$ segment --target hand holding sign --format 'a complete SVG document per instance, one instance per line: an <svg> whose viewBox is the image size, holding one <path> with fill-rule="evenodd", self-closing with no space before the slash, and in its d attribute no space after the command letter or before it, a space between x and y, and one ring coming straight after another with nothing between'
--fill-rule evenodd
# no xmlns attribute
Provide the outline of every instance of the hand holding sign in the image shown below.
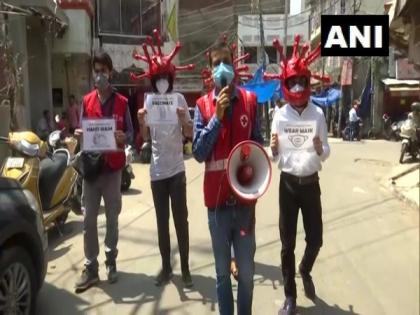
<svg viewBox="0 0 420 315"><path fill-rule="evenodd" d="M315 150L319 156L323 154L323 144L319 137L317 135L313 140L313 142Z"/></svg>

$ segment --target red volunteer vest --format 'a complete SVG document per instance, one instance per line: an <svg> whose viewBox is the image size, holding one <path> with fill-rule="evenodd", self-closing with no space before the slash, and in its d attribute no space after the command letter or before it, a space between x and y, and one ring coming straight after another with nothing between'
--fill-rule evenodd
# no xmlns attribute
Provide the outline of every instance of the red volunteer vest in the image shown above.
<svg viewBox="0 0 420 315"><path fill-rule="evenodd" d="M205 204L209 209L218 207L216 206L224 205L233 194L228 182L226 169L229 155L231 151L239 142L250 139L255 119L256 109L256 95L241 88L237 88L237 100L232 106L232 114L230 119L227 112L225 113L220 131L211 155L205 163L204 192ZM206 126L215 113L216 107L214 100L214 92L212 91L202 97L196 102Z"/></svg>
<svg viewBox="0 0 420 315"><path fill-rule="evenodd" d="M87 118L103 118L101 106L96 90L94 90L86 95L83 100L84 108L83 110ZM127 108L127 99L119 93L113 93L114 100L113 117L116 122L116 126L117 130L124 130L124 123L125 115ZM110 170L114 171L122 169L125 165L125 154L124 150L116 152L112 152L104 154L105 164ZM121 149L125 149L122 146Z"/></svg>

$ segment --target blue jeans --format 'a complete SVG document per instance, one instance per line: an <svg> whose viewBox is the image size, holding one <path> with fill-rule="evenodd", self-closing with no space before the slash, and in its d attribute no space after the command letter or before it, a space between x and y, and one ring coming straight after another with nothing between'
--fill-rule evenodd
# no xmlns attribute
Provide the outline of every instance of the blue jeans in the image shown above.
<svg viewBox="0 0 420 315"><path fill-rule="evenodd" d="M238 272L237 314L242 315L252 314L252 305L254 282L253 283L254 269L254 257L256 248L254 228L254 206L240 206L236 207L230 207L218 208L217 210L209 209L208 214L208 218L216 269L216 285L219 308L220 315L234 315L234 308L231 279L230 274L231 250L231 245L233 245Z"/></svg>

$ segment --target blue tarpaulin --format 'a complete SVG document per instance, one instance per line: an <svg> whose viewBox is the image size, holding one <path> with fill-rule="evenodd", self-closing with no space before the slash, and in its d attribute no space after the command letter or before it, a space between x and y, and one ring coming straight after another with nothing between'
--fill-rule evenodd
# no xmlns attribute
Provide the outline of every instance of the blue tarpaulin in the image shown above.
<svg viewBox="0 0 420 315"><path fill-rule="evenodd" d="M324 107L328 107L334 105L337 101L341 99L341 91L338 89L331 88L324 91L317 95L313 96L311 96L311 101L316 105Z"/></svg>
<svg viewBox="0 0 420 315"><path fill-rule="evenodd" d="M260 66L256 71L253 78L243 85L242 87L249 91L253 92L257 95L257 99L258 103L264 103L270 101L278 88L279 88L280 84L279 80L264 80L264 72L265 70L263 66Z"/></svg>

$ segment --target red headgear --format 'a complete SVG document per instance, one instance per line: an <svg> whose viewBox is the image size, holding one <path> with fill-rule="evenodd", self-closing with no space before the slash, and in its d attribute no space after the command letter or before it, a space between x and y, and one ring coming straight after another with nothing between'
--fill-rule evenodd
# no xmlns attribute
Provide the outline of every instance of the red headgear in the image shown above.
<svg viewBox="0 0 420 315"><path fill-rule="evenodd" d="M250 79L254 76L249 73L249 69L248 65L240 65L241 61L244 61L250 57L250 53L242 54L244 55L239 55L237 46L234 42L233 44L229 45L233 55L233 65L235 76L235 84L241 79ZM201 73L201 78L202 76L204 88L208 91L212 90L214 88L214 84L212 76L212 71L208 68L204 68ZM227 36L228 35L224 34L222 40L223 43L227 44ZM207 60L209 57L209 52L206 52Z"/></svg>
<svg viewBox="0 0 420 315"><path fill-rule="evenodd" d="M280 79L282 83L282 91L285 99L292 105L299 107L304 105L308 102L311 93L310 82L311 73L308 67L313 62L320 56L320 45L318 45L316 49L308 53L309 48L308 44L303 45L299 55L299 50L300 36L296 34L293 49L293 54L291 58L287 60L284 55L282 46L276 38L273 42L273 46L276 47L279 52L281 57L281 61L280 65L282 69L282 73L279 75L266 74L264 78L273 79ZM308 81L308 83L304 90L300 92L294 92L290 91L286 83L288 79L295 76L306 77Z"/></svg>
<svg viewBox="0 0 420 315"><path fill-rule="evenodd" d="M175 79L176 71L181 71L190 70L194 69L195 65L191 64L184 66L176 66L172 64L172 60L181 48L181 44L177 42L175 47L169 55L164 56L161 49L162 42L161 38L160 33L156 28L153 32L156 43L156 47L154 46L152 37L147 35L146 42L142 46L144 53L144 55L139 54L136 49L133 52L133 57L134 59L143 61L148 63L149 69L144 74L138 75L131 73L132 80L139 80L146 77L151 78L157 77L163 75L168 75ZM152 56L150 56L148 49L148 45L152 52Z"/></svg>

